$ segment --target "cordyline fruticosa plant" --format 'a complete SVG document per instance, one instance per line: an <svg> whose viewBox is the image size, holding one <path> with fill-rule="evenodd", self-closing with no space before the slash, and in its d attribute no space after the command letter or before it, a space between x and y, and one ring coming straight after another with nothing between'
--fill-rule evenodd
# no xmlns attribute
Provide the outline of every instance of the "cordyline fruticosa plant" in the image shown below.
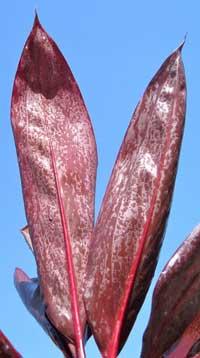
<svg viewBox="0 0 200 358"><path fill-rule="evenodd" d="M33 28L25 45L18 68L14 84L11 113L13 130L16 144L28 225L21 230L35 257L38 271L38 278L30 279L20 268L15 271L15 285L26 307L67 357L85 358L84 346L92 333L103 358L113 358L117 356L125 343L145 298L154 273L169 214L183 131L185 114L186 90L184 70L181 58L182 45L167 58L148 86L133 115L122 144L106 191L97 221L94 226L94 204L97 158L95 139L89 116L79 89L67 63L54 42L43 29L36 15ZM142 358L178 357L199 357L200 340L200 229L198 226L178 250L163 270L154 291L151 317L143 339Z"/></svg>

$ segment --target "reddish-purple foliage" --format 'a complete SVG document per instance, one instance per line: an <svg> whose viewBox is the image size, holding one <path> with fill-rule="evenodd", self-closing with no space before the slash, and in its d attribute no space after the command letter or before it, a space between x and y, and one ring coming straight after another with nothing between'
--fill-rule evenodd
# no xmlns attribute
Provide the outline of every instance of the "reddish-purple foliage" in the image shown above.
<svg viewBox="0 0 200 358"><path fill-rule="evenodd" d="M15 349L11 343L8 339L3 333L0 329L0 357L5 358L22 358L22 357Z"/></svg>
<svg viewBox="0 0 200 358"><path fill-rule="evenodd" d="M55 43L43 29L36 15L33 28L25 45L18 68L14 84L11 113L12 123L20 169L26 213L28 225L22 232L36 259L38 270L38 278L30 279L20 268L15 271L15 285L26 307L67 357L84 358L84 344L90 335L89 324L103 358L115 358L125 343L146 295L156 267L159 252L163 239L171 203L184 125L186 101L186 88L184 70L181 58L182 45L167 58L148 86L134 113L121 147L110 179L96 224L94 229L94 203L97 157L95 140L90 120L80 92L70 69ZM187 354L187 358L197 356L199 349L199 335L200 325L198 267L198 234L196 230L177 253L181 258L171 270L173 259L169 262L159 280L154 295L152 312L149 325L145 334L142 357L159 358L163 355L169 358L183 358L183 354ZM162 307L167 300L167 308ZM178 287L180 279L183 285Z"/></svg>
<svg viewBox="0 0 200 358"><path fill-rule="evenodd" d="M142 358L149 358L147 357L159 358L164 354L165 358L187 358L192 357L191 352L200 353L200 347L199 343L200 335L200 226L197 226L171 258L161 273L154 291L151 316L147 329L144 335L143 343Z"/></svg>
<svg viewBox="0 0 200 358"><path fill-rule="evenodd" d="M94 198L97 160L95 139L87 111L75 80L64 58L55 44L41 26L37 16L31 33L25 45L18 68L14 84L11 113L13 130L15 138L22 182L26 213L30 234L38 269L40 288L48 318L59 332L65 337L72 347L72 356L84 357L83 337L86 333L86 316L83 302L82 293L86 262L94 224Z"/></svg>
<svg viewBox="0 0 200 358"><path fill-rule="evenodd" d="M138 312L143 302L154 272L169 212L176 172L184 124L185 112L185 99L186 95L184 70L181 58L181 45L164 63L150 83L136 109L126 134L116 161L95 228L94 240L92 241L87 268L85 300L89 323L98 345L104 357L111 358L116 357L117 353L123 346L135 320Z"/></svg>

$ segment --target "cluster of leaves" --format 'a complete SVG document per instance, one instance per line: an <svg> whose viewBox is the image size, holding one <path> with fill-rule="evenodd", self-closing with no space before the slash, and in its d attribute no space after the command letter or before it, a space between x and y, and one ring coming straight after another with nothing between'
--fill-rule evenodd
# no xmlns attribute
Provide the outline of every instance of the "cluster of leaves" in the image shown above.
<svg viewBox="0 0 200 358"><path fill-rule="evenodd" d="M11 111L12 123L20 170L28 225L21 230L35 257L38 271L38 278L30 279L20 268L15 271L15 285L26 307L56 344L68 358L85 358L84 345L93 334L103 358L115 358L123 348L145 298L154 273L168 218L173 191L185 119L186 89L184 70L181 58L182 45L167 58L148 86L133 115L116 160L97 220L94 225L94 210L97 157L96 145L92 126L82 96L67 63L54 42L43 29L36 15L33 28L24 47L14 83ZM200 357L200 261L200 227L197 227L178 250L165 267L161 274L154 291L151 316L143 339L142 358L178 357ZM19 357L14 352L11 357Z"/></svg>

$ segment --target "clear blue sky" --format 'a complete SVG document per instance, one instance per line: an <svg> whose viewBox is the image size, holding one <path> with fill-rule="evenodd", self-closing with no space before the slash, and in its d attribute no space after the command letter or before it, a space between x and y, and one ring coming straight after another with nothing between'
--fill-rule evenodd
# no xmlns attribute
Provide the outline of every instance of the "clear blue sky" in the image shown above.
<svg viewBox="0 0 200 358"><path fill-rule="evenodd" d="M187 114L185 131L172 209L167 231L155 277L147 298L126 346L119 358L139 357L143 332L148 320L151 301L152 288L164 264L184 238L200 220L200 162L199 158L200 148L200 24L199 20L200 6L199 1L168 0L136 1L128 0L58 1L8 0L1 2L0 40L0 164L1 170L0 201L0 254L0 283L1 287L0 302L0 326L12 341L25 358L58 358L62 356L57 349L24 307L15 290L13 283L13 271L16 266L22 267L30 276L34 276L36 272L34 260L18 230L26 224L14 143L10 123L10 102L13 80L24 43L31 29L34 17L34 9L37 8L41 23L57 43L67 60L78 82L90 114L94 127L98 149L99 160L96 204L97 212L118 150L132 113L149 80L169 53L178 46L187 31L188 35L183 52L183 57L186 71L188 91ZM92 339L87 346L88 357L96 358L100 357Z"/></svg>

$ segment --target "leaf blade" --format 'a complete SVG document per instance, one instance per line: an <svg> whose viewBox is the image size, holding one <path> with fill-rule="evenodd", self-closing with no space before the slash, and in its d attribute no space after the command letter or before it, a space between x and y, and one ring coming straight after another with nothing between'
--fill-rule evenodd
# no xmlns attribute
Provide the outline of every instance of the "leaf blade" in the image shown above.
<svg viewBox="0 0 200 358"><path fill-rule="evenodd" d="M105 195L95 229L95 236L92 242L88 261L85 300L89 323L98 345L104 357L116 357L117 353L122 347L136 318L139 309L143 301L153 275L167 220L176 172L178 158L183 131L185 111L185 82L184 71L181 59L182 44L164 63L149 85L133 116L120 150ZM146 266L150 261L150 269Z"/></svg>
<svg viewBox="0 0 200 358"><path fill-rule="evenodd" d="M76 350L74 345L62 336L51 323L48 319L45 314L45 306L44 301L42 297L39 285L39 280L36 278L30 279L27 274L20 269L16 268L14 276L14 282L16 289L24 304L27 309L53 341L61 350L67 358L71 358L75 357Z"/></svg>
<svg viewBox="0 0 200 358"><path fill-rule="evenodd" d="M29 278L27 274L22 270L16 267L14 275L14 281L15 287L20 297L26 308L50 337L55 344L61 349L66 357L70 358L74 358L76 354L76 350L73 342L68 340L59 332L55 328L47 317L45 311L45 307L44 300L42 296L38 278ZM31 238L28 226L27 225L20 230L25 240L34 255L34 253ZM85 334L84 340L85 344L90 337L91 333L87 325L87 330Z"/></svg>
<svg viewBox="0 0 200 358"><path fill-rule="evenodd" d="M199 318L200 308L200 280L199 275L200 235L200 224L192 232L175 253L164 268L157 282L153 295L151 316L143 338L143 348L141 357L147 357L150 353L156 358L162 356L163 353L165 357L173 357L186 356L193 344L198 340L200 332L200 322Z"/></svg>
<svg viewBox="0 0 200 358"><path fill-rule="evenodd" d="M89 244L91 239L94 221L94 199L97 159L95 141L91 124L87 111L78 87L66 61L53 41L44 30L36 15L35 23L24 48L18 68L14 84L11 111L12 123L19 163L22 182L26 213L33 248L37 263L41 288L47 308L47 315L57 329L64 335L73 340L76 339L77 350L81 350L80 332L84 336L86 320L85 311L82 298L82 282L84 278ZM76 295L78 296L79 311L75 313ZM67 272L66 267L70 262L73 269L71 273ZM71 248L73 259L68 249L66 252L66 242ZM71 311L78 319L74 325ZM74 294L71 284L74 280ZM61 207L63 207L64 212L61 216Z"/></svg>

